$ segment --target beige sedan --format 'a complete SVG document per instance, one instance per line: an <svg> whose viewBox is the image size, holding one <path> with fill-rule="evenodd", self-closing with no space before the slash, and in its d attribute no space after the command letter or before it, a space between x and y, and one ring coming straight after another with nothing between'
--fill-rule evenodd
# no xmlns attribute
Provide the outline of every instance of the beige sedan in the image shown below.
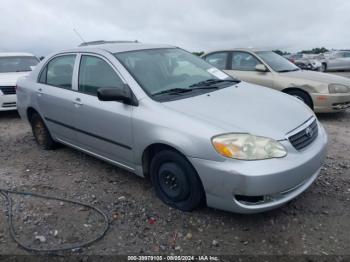
<svg viewBox="0 0 350 262"><path fill-rule="evenodd" d="M241 80L259 85L269 87L286 93L294 96L302 100L316 112L338 112L350 107L350 79L330 74L302 70L286 59L279 55L271 51L263 51L252 49L234 49L230 50L223 50L207 53L201 57L216 67Z"/></svg>

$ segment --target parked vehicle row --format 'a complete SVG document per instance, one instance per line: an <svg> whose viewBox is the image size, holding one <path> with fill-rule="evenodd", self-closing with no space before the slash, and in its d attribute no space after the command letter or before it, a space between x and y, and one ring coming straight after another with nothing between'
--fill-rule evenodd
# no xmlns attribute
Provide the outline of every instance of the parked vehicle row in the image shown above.
<svg viewBox="0 0 350 262"><path fill-rule="evenodd" d="M21 77L28 75L33 68L35 66L40 62L34 55L26 53L0 53L0 111L16 110L16 92L15 88L17 80Z"/></svg>
<svg viewBox="0 0 350 262"><path fill-rule="evenodd" d="M321 72L331 71L350 70L350 51L345 50L343 51L332 51L318 55L304 54L299 53L290 55L284 56L293 63L302 69L306 70L323 71Z"/></svg>
<svg viewBox="0 0 350 262"><path fill-rule="evenodd" d="M234 49L230 50L219 50L202 55L204 59L216 67L237 78L244 81L262 86L268 87L294 96L301 100L316 112L320 113L327 112L338 112L346 109L350 107L350 79L336 75L302 70L275 52L252 49Z"/></svg>
<svg viewBox="0 0 350 262"><path fill-rule="evenodd" d="M150 178L158 197L166 204L187 212L206 204L213 208L242 213L256 213L279 207L302 193L316 180L326 155L327 134L311 109L295 97L271 89L241 81L234 77L251 79L259 77L259 82L269 82L282 77L284 73L295 79L299 79L299 69L271 52L236 50L207 54L204 60L176 47L165 45L151 45L134 42L93 45L89 45L56 53L44 59L29 76L20 79L17 84L18 110L22 118L29 121L36 141L43 149L53 149L59 142L126 169L140 176ZM331 97L330 90L335 91L344 86L330 86L321 81L324 95ZM307 82L311 91L315 89L312 79ZM335 92L334 97L342 96Z"/></svg>

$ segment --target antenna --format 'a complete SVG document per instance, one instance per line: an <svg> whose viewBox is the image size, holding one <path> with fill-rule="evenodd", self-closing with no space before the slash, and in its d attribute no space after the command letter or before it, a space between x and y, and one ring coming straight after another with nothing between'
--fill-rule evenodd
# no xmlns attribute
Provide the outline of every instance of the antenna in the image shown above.
<svg viewBox="0 0 350 262"><path fill-rule="evenodd" d="M83 42L84 44L86 41L84 39L74 27L73 30L76 34Z"/></svg>

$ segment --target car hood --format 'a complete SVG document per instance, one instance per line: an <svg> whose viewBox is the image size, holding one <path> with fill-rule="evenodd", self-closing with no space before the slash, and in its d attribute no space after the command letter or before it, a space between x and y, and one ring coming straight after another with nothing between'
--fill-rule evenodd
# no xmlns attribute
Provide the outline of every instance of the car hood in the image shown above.
<svg viewBox="0 0 350 262"><path fill-rule="evenodd" d="M335 83L347 85L350 85L350 79L332 74L304 70L301 70L297 71L283 73L279 73L280 77L285 77L303 80L307 80L325 83L326 84Z"/></svg>
<svg viewBox="0 0 350 262"><path fill-rule="evenodd" d="M31 72L14 72L12 73L0 73L0 86L15 86L17 82L17 80L21 77L26 76Z"/></svg>
<svg viewBox="0 0 350 262"><path fill-rule="evenodd" d="M238 132L268 137L278 140L285 139L287 133L298 127L314 115L312 111L303 103L297 99L286 94L263 87L241 82L240 84L209 93L189 98L163 103L167 107L197 119L200 119L208 124L213 125L222 129L223 133Z"/></svg>

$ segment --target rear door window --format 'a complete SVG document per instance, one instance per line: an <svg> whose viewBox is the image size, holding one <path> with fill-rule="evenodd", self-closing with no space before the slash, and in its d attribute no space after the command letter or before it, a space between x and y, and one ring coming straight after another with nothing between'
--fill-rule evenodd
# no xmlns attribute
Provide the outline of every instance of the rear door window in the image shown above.
<svg viewBox="0 0 350 262"><path fill-rule="evenodd" d="M42 71L39 78L39 82L45 84L66 89L72 89L72 78L76 55L63 55L65 56L60 56L52 59L46 66Z"/></svg>

